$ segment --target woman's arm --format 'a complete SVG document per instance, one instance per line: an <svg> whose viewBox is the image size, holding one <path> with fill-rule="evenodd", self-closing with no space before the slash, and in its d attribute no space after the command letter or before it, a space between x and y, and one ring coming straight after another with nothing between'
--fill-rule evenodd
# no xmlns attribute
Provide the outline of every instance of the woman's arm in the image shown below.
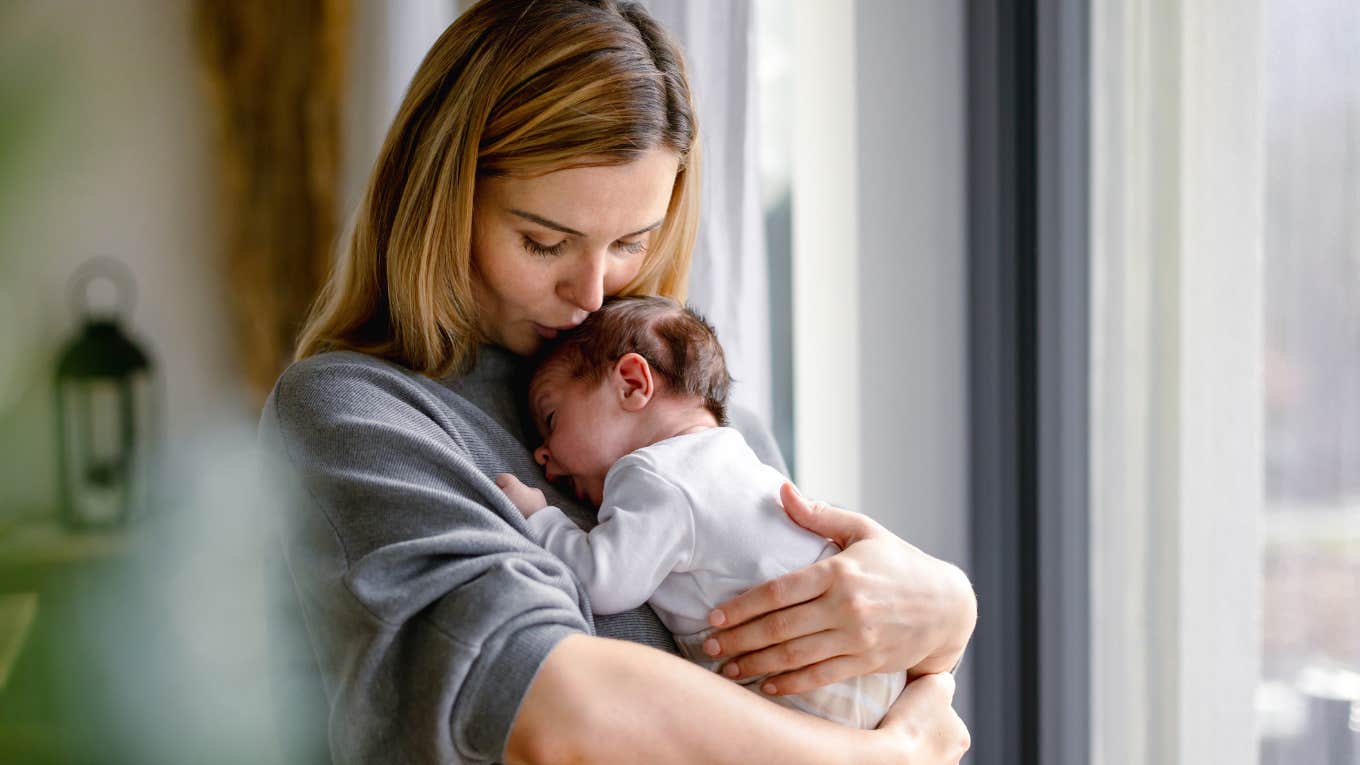
<svg viewBox="0 0 1360 765"><path fill-rule="evenodd" d="M356 354L324 354L293 365L278 384L261 417L260 440L277 485L277 538L327 695L330 755L336 762L500 762L515 715L541 663L561 639L589 630L582 591L567 567L523 535L521 516L473 459L496 446L481 435L476 414L439 400L420 378Z"/></svg>
<svg viewBox="0 0 1360 765"><path fill-rule="evenodd" d="M844 552L759 586L719 606L710 617L712 625L726 628L714 635L715 657L736 657L725 674L736 679L768 673L786 673L769 679L777 694L797 693L867 673L908 670L913 676L952 670L960 659L976 623L976 599L968 579L957 567L929 556L864 516L803 499L788 483L781 494L785 509L795 522L838 543Z"/></svg>
<svg viewBox="0 0 1360 765"><path fill-rule="evenodd" d="M486 473L468 461L478 430L421 387L420 381L352 353L296 363L278 384L261 420L261 443L282 480L279 511L281 547L328 692L331 754L338 761L551 762L558 754L593 761L705 761L714 748L746 758L783 750L785 740L803 742L809 724L837 741L856 740L868 763L877 753L927 752L889 727L883 736L847 731L784 710L675 657L628 643L588 637L580 587L564 564L522 535L520 514ZM904 693L914 721L938 720L935 729L948 731L952 712L937 692ZM677 747L656 757L638 757L662 744Z"/></svg>
<svg viewBox="0 0 1360 765"><path fill-rule="evenodd" d="M577 635L563 639L542 663L513 724L504 759L509 764L550 765L561 762L620 763L779 763L783 765L843 763L903 763L910 765L956 763L968 747L968 732L950 706L954 683L949 675L928 676L909 685L876 732L847 728L773 704L682 659L631 643Z"/></svg>

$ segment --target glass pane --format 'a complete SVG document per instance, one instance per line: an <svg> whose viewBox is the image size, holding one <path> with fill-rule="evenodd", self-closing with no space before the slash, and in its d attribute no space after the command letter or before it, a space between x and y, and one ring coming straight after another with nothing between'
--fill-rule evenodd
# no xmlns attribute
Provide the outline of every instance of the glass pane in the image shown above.
<svg viewBox="0 0 1360 765"><path fill-rule="evenodd" d="M1264 46L1266 105L1266 494L1262 681L1259 696L1262 765L1355 765L1360 762L1360 4L1353 0L1269 0L1265 3Z"/></svg>

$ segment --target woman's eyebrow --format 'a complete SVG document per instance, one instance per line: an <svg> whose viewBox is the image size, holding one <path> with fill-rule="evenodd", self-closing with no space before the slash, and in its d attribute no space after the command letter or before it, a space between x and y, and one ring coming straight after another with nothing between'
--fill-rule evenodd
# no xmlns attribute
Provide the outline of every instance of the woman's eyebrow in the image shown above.
<svg viewBox="0 0 1360 765"><path fill-rule="evenodd" d="M529 221L545 227L553 229L566 234L584 237L585 235L580 232L532 213L513 208L508 210L510 213Z"/></svg>
<svg viewBox="0 0 1360 765"><path fill-rule="evenodd" d="M508 212L531 222L570 235L585 237L586 235L564 225L527 211L511 208ZM659 220L640 230L627 234L619 238L627 238L641 235L657 229L663 224L665 220Z"/></svg>
<svg viewBox="0 0 1360 765"><path fill-rule="evenodd" d="M665 220L659 220L646 227L637 231L627 234L622 238L626 238L640 235L660 228L663 224Z"/></svg>

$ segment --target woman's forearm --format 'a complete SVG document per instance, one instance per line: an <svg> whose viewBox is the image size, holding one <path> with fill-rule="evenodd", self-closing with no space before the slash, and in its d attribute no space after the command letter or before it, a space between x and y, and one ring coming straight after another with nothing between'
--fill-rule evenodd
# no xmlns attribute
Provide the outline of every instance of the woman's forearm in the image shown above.
<svg viewBox="0 0 1360 765"><path fill-rule="evenodd" d="M544 661L519 710L507 745L506 763L544 765L563 762L617 763L746 763L775 762L781 765L886 762L887 733L851 729L782 707L682 659L624 641L573 635L560 642Z"/></svg>
<svg viewBox="0 0 1360 765"><path fill-rule="evenodd" d="M977 618L977 603L974 589L967 575L958 567L943 561L938 561L946 600L952 601L952 607L947 610L956 616L945 628L945 632L952 637L943 641L941 653L930 656L912 669L913 676L941 672L953 672L957 667L976 626Z"/></svg>

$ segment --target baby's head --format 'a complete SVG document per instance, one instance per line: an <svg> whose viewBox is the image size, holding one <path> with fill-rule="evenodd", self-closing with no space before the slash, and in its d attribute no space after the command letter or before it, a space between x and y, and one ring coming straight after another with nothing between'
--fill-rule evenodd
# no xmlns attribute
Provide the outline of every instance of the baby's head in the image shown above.
<svg viewBox="0 0 1360 765"><path fill-rule="evenodd" d="M577 497L598 505L601 501L604 477L613 463L637 449L684 432L726 424L726 400L731 380L713 327L692 310L664 297L630 297L611 299L577 327L561 334L543 353L529 385L529 408L544 443L534 453L550 480L570 479Z"/></svg>

